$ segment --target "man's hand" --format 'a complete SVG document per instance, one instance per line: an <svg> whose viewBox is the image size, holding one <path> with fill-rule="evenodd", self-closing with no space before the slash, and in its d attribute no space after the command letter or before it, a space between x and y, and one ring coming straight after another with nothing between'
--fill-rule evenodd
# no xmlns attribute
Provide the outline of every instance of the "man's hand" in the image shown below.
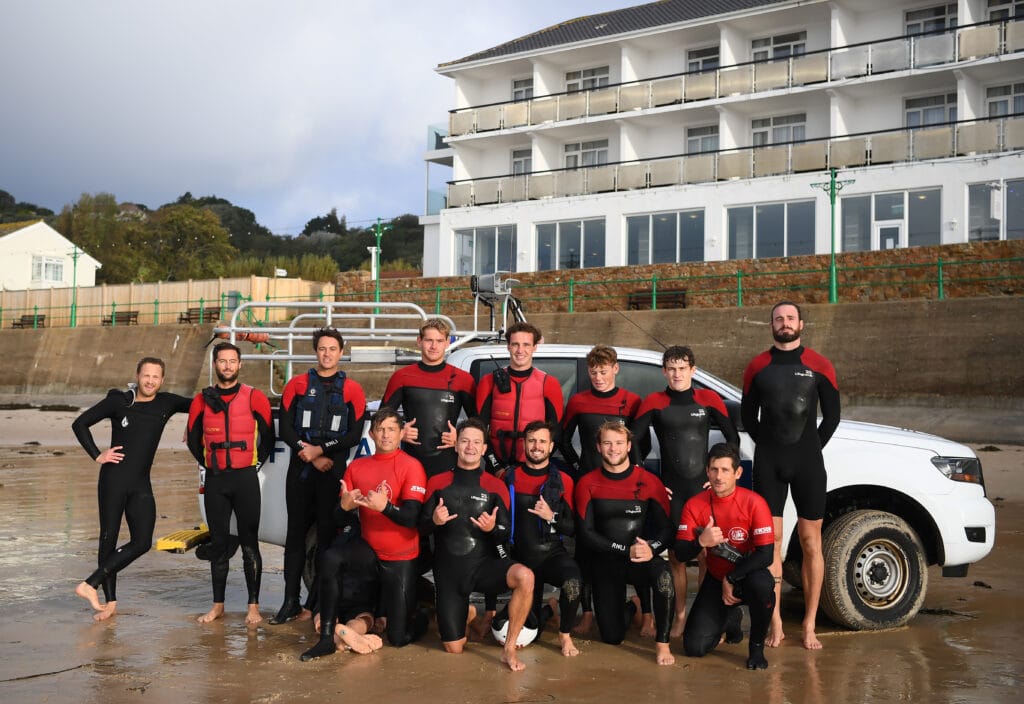
<svg viewBox="0 0 1024 704"><path fill-rule="evenodd" d="M316 458L320 457L324 454L322 447L315 445L305 444L298 453L298 457L303 461L311 464Z"/></svg>
<svg viewBox="0 0 1024 704"><path fill-rule="evenodd" d="M312 460L313 467L318 471L323 473L329 471L333 468L333 460L328 457L321 455Z"/></svg>
<svg viewBox="0 0 1024 704"><path fill-rule="evenodd" d="M442 526L458 517L458 514L450 514L448 510L444 505L443 498L439 498L438 504L433 513L432 518L433 523L438 526Z"/></svg>
<svg viewBox="0 0 1024 704"><path fill-rule="evenodd" d="M441 433L441 443L436 449L446 449L455 447L456 435L457 435L455 425L454 427L450 420L446 422L449 429Z"/></svg>
<svg viewBox="0 0 1024 704"><path fill-rule="evenodd" d="M725 537L720 528L714 525L714 518L712 515L698 538L698 543L703 547L710 548L725 542Z"/></svg>
<svg viewBox="0 0 1024 704"><path fill-rule="evenodd" d="M496 515L498 508L496 505L491 512L482 512L478 518L470 517L469 521L483 532L488 533L494 529L496 522Z"/></svg>
<svg viewBox="0 0 1024 704"><path fill-rule="evenodd" d="M415 445L419 445L418 438L419 432L416 426L417 419L413 418L412 420L408 421L403 425L401 433L401 442L403 442Z"/></svg>
<svg viewBox="0 0 1024 704"><path fill-rule="evenodd" d="M116 464L121 462L124 457L124 453L120 451L123 450L123 446L114 446L99 454L95 461L100 464L112 463Z"/></svg>
<svg viewBox="0 0 1024 704"><path fill-rule="evenodd" d="M734 588L732 583L726 578L722 583L722 599L725 604L731 606L741 603L741 599L737 598L734 594Z"/></svg>
<svg viewBox="0 0 1024 704"><path fill-rule="evenodd" d="M340 498L339 502L342 509L346 511L353 511L359 504L359 499L362 499L362 495L359 489L350 492L345 481L341 479L340 488Z"/></svg>
<svg viewBox="0 0 1024 704"><path fill-rule="evenodd" d="M386 493L372 490L355 502L360 506L378 512L383 512L389 503L387 497Z"/></svg>
<svg viewBox="0 0 1024 704"><path fill-rule="evenodd" d="M630 548L630 558L632 562L637 563L647 562L654 558L653 551L648 543L640 537L636 537L634 544Z"/></svg>
<svg viewBox="0 0 1024 704"><path fill-rule="evenodd" d="M527 510L531 513L537 516L543 520L550 523L554 520L554 512L547 503L543 496L540 496L534 507Z"/></svg>

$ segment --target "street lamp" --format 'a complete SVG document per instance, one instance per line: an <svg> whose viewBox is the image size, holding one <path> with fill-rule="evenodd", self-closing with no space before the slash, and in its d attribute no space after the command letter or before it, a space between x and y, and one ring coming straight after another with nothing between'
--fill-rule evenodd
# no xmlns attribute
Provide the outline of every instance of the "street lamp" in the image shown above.
<svg viewBox="0 0 1024 704"><path fill-rule="evenodd" d="M77 322L77 263L80 256L83 252L74 244L71 255L73 262L73 294L70 312L70 327L75 329Z"/></svg>
<svg viewBox="0 0 1024 704"><path fill-rule="evenodd" d="M830 181L810 184L811 188L820 188L829 195L830 205L830 256L829 279L829 302L835 304L838 298L837 283L835 228L835 217L836 195L845 186L854 183L854 179L836 181L837 168L830 168Z"/></svg>
<svg viewBox="0 0 1024 704"><path fill-rule="evenodd" d="M379 282L380 266L381 239L385 231L393 229L393 225L383 225L379 216L374 227L376 247L371 248L372 261L371 264L371 273L375 283L375 303L380 303L380 280Z"/></svg>

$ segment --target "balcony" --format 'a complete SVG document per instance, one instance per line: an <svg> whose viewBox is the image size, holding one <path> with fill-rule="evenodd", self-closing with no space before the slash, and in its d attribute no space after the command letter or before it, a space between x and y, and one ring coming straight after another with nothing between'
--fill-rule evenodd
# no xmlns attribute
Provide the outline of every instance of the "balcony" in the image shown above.
<svg viewBox="0 0 1024 704"><path fill-rule="evenodd" d="M898 37L828 49L779 60L741 63L712 71L672 75L585 91L544 96L525 101L490 104L454 110L449 114L449 136L453 137L610 114L618 114L676 104L694 102L869 76L905 70L946 65L1024 51L1024 21L1001 21L967 26L941 33Z"/></svg>
<svg viewBox="0 0 1024 704"><path fill-rule="evenodd" d="M1024 149L1024 113L1006 117L953 122L915 128L853 134L822 139L687 155L677 155L574 169L565 169L453 182L448 187L448 207L453 208L691 184L904 162L913 162Z"/></svg>

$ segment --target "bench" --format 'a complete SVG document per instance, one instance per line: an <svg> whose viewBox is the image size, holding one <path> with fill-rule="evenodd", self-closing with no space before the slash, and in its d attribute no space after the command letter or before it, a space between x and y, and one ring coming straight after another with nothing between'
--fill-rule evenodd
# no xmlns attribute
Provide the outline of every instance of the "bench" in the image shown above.
<svg viewBox="0 0 1024 704"><path fill-rule="evenodd" d="M104 317L101 322L103 326L122 325L138 325L138 321L139 311L135 310L125 310L123 311L117 311L108 316Z"/></svg>
<svg viewBox="0 0 1024 704"><path fill-rule="evenodd" d="M44 327L46 316L45 314L26 314L12 321L11 328L27 328Z"/></svg>
<svg viewBox="0 0 1024 704"><path fill-rule="evenodd" d="M186 309L188 310L179 314L178 323L189 324L209 323L219 321L221 308L218 306L208 306L206 307L197 307Z"/></svg>
<svg viewBox="0 0 1024 704"><path fill-rule="evenodd" d="M686 308L686 289L657 289L657 309L677 309ZM652 310L654 296L650 290L629 292L627 300L627 310Z"/></svg>

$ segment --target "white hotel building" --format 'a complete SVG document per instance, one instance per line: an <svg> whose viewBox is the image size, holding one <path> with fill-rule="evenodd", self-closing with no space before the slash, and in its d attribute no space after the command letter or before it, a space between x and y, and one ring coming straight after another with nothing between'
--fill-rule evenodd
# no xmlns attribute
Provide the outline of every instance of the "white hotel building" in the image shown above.
<svg viewBox="0 0 1024 704"><path fill-rule="evenodd" d="M448 126L437 131L426 156L428 183L440 173L447 182L442 198L427 199L423 275L429 276L785 256L831 252L830 169L837 169L834 251L844 252L1024 237L1024 0L665 0L565 22L437 67L456 84Z"/></svg>

